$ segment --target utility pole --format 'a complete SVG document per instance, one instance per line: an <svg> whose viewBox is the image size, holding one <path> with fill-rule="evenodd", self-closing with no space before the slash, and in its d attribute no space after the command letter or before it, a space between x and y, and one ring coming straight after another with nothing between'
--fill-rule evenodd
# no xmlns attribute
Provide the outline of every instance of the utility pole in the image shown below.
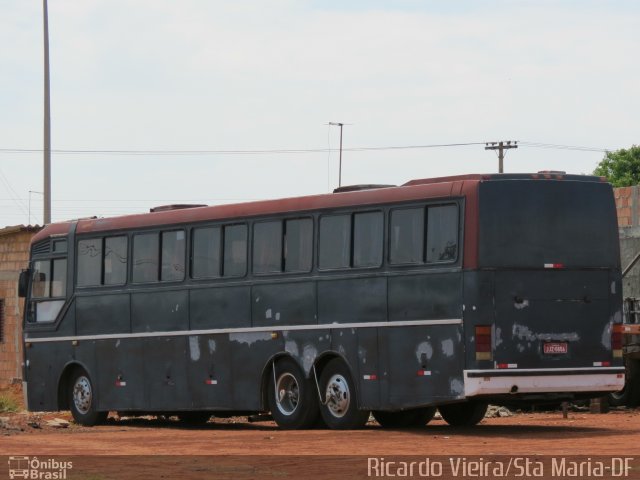
<svg viewBox="0 0 640 480"><path fill-rule="evenodd" d="M341 187L341 180L342 158L342 136L344 123L334 122L329 122L328 125L333 126L339 126L340 128L340 138L339 159L339 183L338 187Z"/></svg>
<svg viewBox="0 0 640 480"><path fill-rule="evenodd" d="M498 150L499 166L499 173L504 173L504 150L514 148L518 148L517 141L501 141L499 142L486 142L485 150Z"/></svg>
<svg viewBox="0 0 640 480"><path fill-rule="evenodd" d="M44 186L43 190L44 198L44 206L43 221L45 225L51 223L51 141L50 118L50 87L49 64L49 44L48 21L48 13L47 0L43 0L43 19L44 41L44 146L43 150L44 156Z"/></svg>

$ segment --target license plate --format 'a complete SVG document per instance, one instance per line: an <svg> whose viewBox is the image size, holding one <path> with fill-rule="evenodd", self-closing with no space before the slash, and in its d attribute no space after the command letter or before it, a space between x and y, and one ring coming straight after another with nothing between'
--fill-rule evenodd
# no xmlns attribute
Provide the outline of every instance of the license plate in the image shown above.
<svg viewBox="0 0 640 480"><path fill-rule="evenodd" d="M568 342L554 342L552 343L544 343L543 348L544 354L564 354L568 353Z"/></svg>

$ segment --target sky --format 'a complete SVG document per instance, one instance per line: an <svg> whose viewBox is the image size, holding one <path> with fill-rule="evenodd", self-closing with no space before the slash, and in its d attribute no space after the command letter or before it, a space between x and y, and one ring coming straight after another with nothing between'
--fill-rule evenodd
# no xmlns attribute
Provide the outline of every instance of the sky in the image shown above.
<svg viewBox="0 0 640 480"><path fill-rule="evenodd" d="M328 122L343 122L342 184L372 183L401 184L411 179L498 171L496 152L484 150L484 141L519 140L519 148L506 151L505 172L561 171L590 174L607 151L640 143L639 1L571 0L391 0L233 0L49 0L52 145L52 221L143 212L154 206L175 203L216 204L331 192L338 185L339 129ZM42 1L0 0L0 226L42 223L43 159L43 56ZM443 147L429 145L473 144Z"/></svg>

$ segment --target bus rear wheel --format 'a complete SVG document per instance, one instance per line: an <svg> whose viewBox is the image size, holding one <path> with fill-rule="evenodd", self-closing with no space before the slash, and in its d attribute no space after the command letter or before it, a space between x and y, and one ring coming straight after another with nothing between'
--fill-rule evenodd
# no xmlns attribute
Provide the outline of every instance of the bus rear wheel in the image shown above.
<svg viewBox="0 0 640 480"><path fill-rule="evenodd" d="M369 411L358 410L358 401L356 389L350 371L342 360L337 358L328 362L322 371L319 384L324 398L320 409L323 419L328 427L332 429L355 429L363 427L369 418Z"/></svg>
<svg viewBox="0 0 640 480"><path fill-rule="evenodd" d="M425 426L434 416L436 412L436 408L432 407L428 407L424 408L421 408L395 412L383 411L374 411L373 416L380 425L385 428L416 428Z"/></svg>
<svg viewBox="0 0 640 480"><path fill-rule="evenodd" d="M97 395L93 384L88 374L82 369L76 369L71 377L69 396L69 404L72 415L76 423L87 426L92 426L105 422L109 412L96 410L97 402Z"/></svg>
<svg viewBox="0 0 640 480"><path fill-rule="evenodd" d="M457 427L473 426L479 423L484 417L487 410L488 404L483 402L465 402L440 406L438 409L442 417L449 425Z"/></svg>
<svg viewBox="0 0 640 480"><path fill-rule="evenodd" d="M298 364L292 358L285 358L275 363L274 369L271 370L268 385L268 404L274 420L279 427L286 429L301 429L310 427L315 423L318 416L318 396L315 388L310 379L307 379Z"/></svg>

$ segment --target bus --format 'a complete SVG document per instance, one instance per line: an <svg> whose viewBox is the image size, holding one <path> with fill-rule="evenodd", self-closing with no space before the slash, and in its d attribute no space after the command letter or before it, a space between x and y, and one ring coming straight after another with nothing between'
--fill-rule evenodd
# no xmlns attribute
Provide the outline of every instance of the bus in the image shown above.
<svg viewBox="0 0 640 480"><path fill-rule="evenodd" d="M611 185L599 177L551 173L471 175L413 180L399 186L367 185L337 189L334 193L218 206L167 206L148 213L109 218L93 218L50 224L32 238L29 268L19 277L19 292L25 297L23 382L30 411L70 410L78 423L91 426L106 420L109 411L173 415L186 422L207 422L211 416L270 415L281 428L300 429L323 423L331 429L361 428L372 414L383 427L424 426L438 409L444 421L453 426L473 426L483 418L488 404L561 402L602 396L623 387L621 276L616 214Z"/></svg>

